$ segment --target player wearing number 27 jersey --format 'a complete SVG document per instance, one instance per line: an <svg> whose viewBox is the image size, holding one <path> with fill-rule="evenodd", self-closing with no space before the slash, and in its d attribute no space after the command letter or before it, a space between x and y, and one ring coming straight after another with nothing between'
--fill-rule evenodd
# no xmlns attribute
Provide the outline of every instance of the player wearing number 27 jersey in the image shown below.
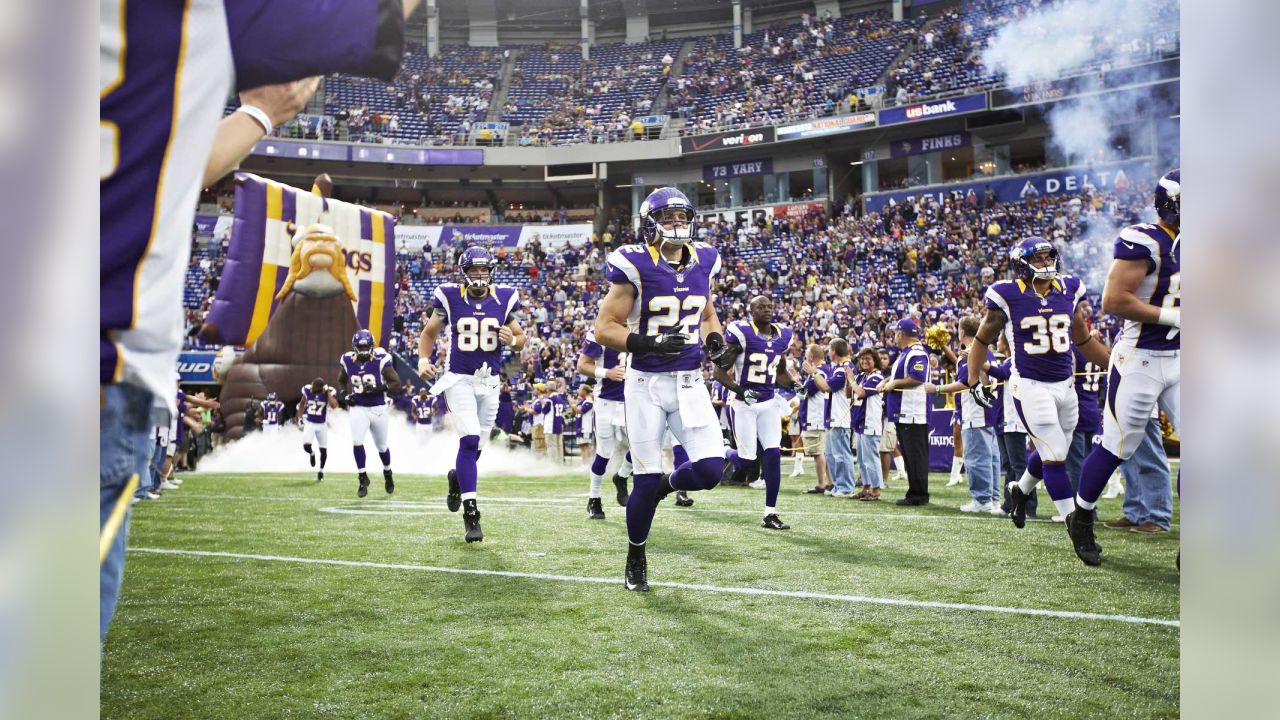
<svg viewBox="0 0 1280 720"><path fill-rule="evenodd" d="M994 283L984 295L988 312L968 353L968 383L975 385L986 362L987 347L995 343L995 333L1003 331L1012 352L1011 376L1007 384L1017 413L1035 443L1035 457L1029 457L1027 470L1010 492L1013 509L1011 516L1017 528L1024 527L1026 497L1041 480L1062 514L1070 511L1072 493L1065 463L1078 417L1078 400L1073 383L1074 363L1072 347L1077 345L1088 358L1099 364L1106 364L1106 348L1091 335L1080 307L1086 291L1080 279L1059 273L1057 253L1052 244L1041 237L1022 239L1011 255L1018 278Z"/></svg>
<svg viewBox="0 0 1280 720"><path fill-rule="evenodd" d="M609 254L605 274L611 285L602 303L594 335L600 344L632 354L625 380L625 417L635 471L633 490L626 505L629 547L624 583L628 590L648 590L645 546L657 502L673 490L708 490L720 482L724 459L724 442L701 368L704 339L707 355L715 362L731 361L712 302L712 283L721 266L721 258L713 246L692 240L693 207L686 196L674 188L660 188L649 195L641 205L640 244L624 246ZM665 480L661 474L662 442L668 428L690 457Z"/></svg>
<svg viewBox="0 0 1280 720"><path fill-rule="evenodd" d="M419 343L419 373L424 379L436 381L431 390L432 395L445 397L454 425L460 436L455 468L448 473L449 487L446 500L449 511L456 512L465 505L463 514L466 542L483 541L476 504L477 480L477 462L482 448L495 424L499 403L501 382L498 372L501 362L501 344L518 351L524 344L524 333L514 316L520 305L518 293L513 287L492 284L491 279L496 260L485 248L474 246L463 251L458 261L462 284L448 283L435 289ZM440 332L447 327L451 336L447 370L437 378L437 370L430 358Z"/></svg>

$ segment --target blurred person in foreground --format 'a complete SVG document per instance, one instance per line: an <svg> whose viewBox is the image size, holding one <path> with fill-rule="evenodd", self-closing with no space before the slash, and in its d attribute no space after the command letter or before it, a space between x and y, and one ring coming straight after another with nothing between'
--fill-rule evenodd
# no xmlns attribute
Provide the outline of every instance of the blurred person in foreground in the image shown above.
<svg viewBox="0 0 1280 720"><path fill-rule="evenodd" d="M190 235L199 190L234 169L257 141L297 114L314 91L321 73L346 72L393 80L404 51L404 22L419 0L355 0L344 2L192 0L185 4L106 2L101 5L100 36L100 439L100 639L104 638L118 597L123 569L130 498L147 463L152 399L163 398L170 414L177 412L173 370L181 346L183 281L190 251ZM223 105L233 89L241 90L239 109L223 119Z"/></svg>

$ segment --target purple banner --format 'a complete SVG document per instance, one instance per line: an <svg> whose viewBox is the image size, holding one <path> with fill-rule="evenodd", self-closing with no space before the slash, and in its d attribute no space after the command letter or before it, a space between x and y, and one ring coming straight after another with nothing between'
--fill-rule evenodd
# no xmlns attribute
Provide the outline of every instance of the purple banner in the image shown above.
<svg viewBox="0 0 1280 720"><path fill-rule="evenodd" d="M484 164L484 151L480 149L431 149L394 145L372 145L288 140L272 137L258 142L252 150L252 154L273 157L384 163L410 165L466 165L479 166Z"/></svg>
<svg viewBox="0 0 1280 720"><path fill-rule="evenodd" d="M488 246L501 246L513 248L518 246L523 226L509 226L447 225L442 228L439 243L441 247L451 247L455 248L473 244Z"/></svg>
<svg viewBox="0 0 1280 720"><path fill-rule="evenodd" d="M972 146L970 133L963 131L950 133L892 141L890 145L891 157L898 158L938 151L948 150Z"/></svg>
<svg viewBox="0 0 1280 720"><path fill-rule="evenodd" d="M196 229L197 236L213 236L218 220L218 215L196 215L195 221Z"/></svg>
<svg viewBox="0 0 1280 720"><path fill-rule="evenodd" d="M252 150L252 154L273 157L349 161L349 146L341 144L285 140L280 138L270 137L258 142Z"/></svg>
<svg viewBox="0 0 1280 720"><path fill-rule="evenodd" d="M924 120L933 118L983 110L987 108L987 95L983 93L936 101L915 104L891 108L879 111L878 120L881 126Z"/></svg>
<svg viewBox="0 0 1280 720"><path fill-rule="evenodd" d="M1150 181L1152 177L1151 165L1149 160L1132 161L989 179L864 196L864 207L867 212L878 212L891 202L898 203L912 201L921 196L932 195L941 203L948 195L963 196L972 191L981 199L987 188L991 188L1000 203L1019 202L1029 197L1081 192L1087 185L1104 191L1142 181Z"/></svg>
<svg viewBox="0 0 1280 720"><path fill-rule="evenodd" d="M746 160L703 166L703 174L704 180L708 181L767 174L773 172L771 157L760 159Z"/></svg>
<svg viewBox="0 0 1280 720"><path fill-rule="evenodd" d="M954 439L952 431L952 420L955 412L950 409L931 409L929 419L929 472L950 472L954 450Z"/></svg>

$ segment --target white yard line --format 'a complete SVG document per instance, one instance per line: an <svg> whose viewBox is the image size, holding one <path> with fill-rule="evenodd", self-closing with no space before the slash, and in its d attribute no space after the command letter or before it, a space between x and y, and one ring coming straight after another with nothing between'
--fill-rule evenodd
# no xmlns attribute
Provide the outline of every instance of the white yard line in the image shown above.
<svg viewBox="0 0 1280 720"><path fill-rule="evenodd" d="M653 587L726 594L823 600L852 604L868 604L931 609L954 610L1081 620L1093 620L1175 627L1180 627L1180 620L1044 609L1010 607L826 593L664 582L650 582ZM609 585L621 585L621 578L605 578L404 564L369 562L162 548L129 548L129 552L308 564L470 575Z"/></svg>

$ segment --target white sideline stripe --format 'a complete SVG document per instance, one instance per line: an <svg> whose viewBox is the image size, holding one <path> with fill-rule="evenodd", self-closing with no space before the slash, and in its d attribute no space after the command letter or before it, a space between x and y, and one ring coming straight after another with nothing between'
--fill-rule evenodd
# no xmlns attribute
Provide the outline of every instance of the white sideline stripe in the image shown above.
<svg viewBox="0 0 1280 720"><path fill-rule="evenodd" d="M991 613L1088 620L1095 620L1180 627L1180 621L1145 617L1027 608L1008 607L824 593L665 582L650 582L651 586L687 590L729 594L824 600L847 603L938 609L962 610ZM469 575L474 575L611 585L620 584L618 578L600 578L478 569L471 569L405 564L307 558L269 555L159 548L129 548L129 552L300 563L305 564L404 570Z"/></svg>
<svg viewBox="0 0 1280 720"><path fill-rule="evenodd" d="M222 499L258 501L317 502L346 502L352 499L348 497L265 496L251 496L190 493L174 494L174 497L215 500ZM554 497L540 498L493 497L480 495L479 500L485 503L544 504L566 505L577 501L572 498L560 498ZM443 506L442 502L434 501L389 500L375 498L352 501L369 504L417 507L422 506Z"/></svg>
<svg viewBox="0 0 1280 720"><path fill-rule="evenodd" d="M423 516L446 515L452 514L442 507L438 510L385 510L354 508L330 507L318 508L318 512L336 514L367 515Z"/></svg>

